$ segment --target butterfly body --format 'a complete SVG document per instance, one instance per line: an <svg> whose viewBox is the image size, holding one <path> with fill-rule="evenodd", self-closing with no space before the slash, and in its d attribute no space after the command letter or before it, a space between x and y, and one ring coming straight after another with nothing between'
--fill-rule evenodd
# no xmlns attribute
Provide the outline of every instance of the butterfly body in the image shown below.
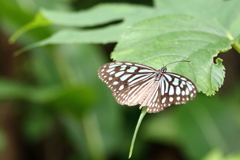
<svg viewBox="0 0 240 160"><path fill-rule="evenodd" d="M119 61L121 62L114 62L108 63L102 66L98 71L98 75L101 80L106 83L108 87L112 90L112 93L118 103L122 105L134 106L135 105L140 104L140 109L144 106L148 106L147 111L149 113L154 113L159 112L172 105L173 104L182 104L186 103L190 99L194 99L196 95L197 91L196 87L192 81L183 76L174 73L168 72L166 67L162 67L161 69L157 70L149 66L144 65L137 63Z"/></svg>

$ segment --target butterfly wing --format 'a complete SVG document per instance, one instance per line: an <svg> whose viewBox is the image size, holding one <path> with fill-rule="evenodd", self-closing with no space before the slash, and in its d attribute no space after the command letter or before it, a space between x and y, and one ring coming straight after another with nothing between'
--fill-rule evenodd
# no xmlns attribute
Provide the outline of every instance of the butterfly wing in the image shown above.
<svg viewBox="0 0 240 160"><path fill-rule="evenodd" d="M98 75L101 80L106 83L108 87L112 90L113 95L118 103L123 105L127 105L131 106L135 105L140 104L142 98L146 93L145 91L147 90L154 78L156 70L154 68L140 64L136 63L124 62L119 61L121 62L114 62L108 63L102 66L98 71Z"/></svg>
<svg viewBox="0 0 240 160"><path fill-rule="evenodd" d="M107 85L112 91L113 95L118 103L124 105L133 106L141 103L140 109L144 106L148 106L147 111L149 113L154 113L162 111L163 109L172 105L173 104L182 104L186 103L190 99L195 98L197 91L196 87L193 82L185 77L174 73L166 72L161 73L161 78L158 80L155 79L157 70L151 67L136 63L126 62L112 62L104 65L98 70L98 74L100 79L107 84Z"/></svg>
<svg viewBox="0 0 240 160"><path fill-rule="evenodd" d="M167 107L168 107L174 104L177 105L181 104L185 104L186 102L195 98L197 91L197 89L193 82L185 77L174 73L167 72L162 74L160 81L159 79L158 87L158 91L154 93L152 100L145 102L147 104L143 104L140 106L148 106L147 111L147 112L151 113L155 113L160 111Z"/></svg>
<svg viewBox="0 0 240 160"><path fill-rule="evenodd" d="M147 79L145 79L140 82L133 85L130 85L128 88L117 94L115 94L116 100L119 104L125 105L132 106L139 104L142 104L145 99L150 95L152 95L152 91L156 86L157 88L156 83L154 80L154 74L152 75L145 78Z"/></svg>

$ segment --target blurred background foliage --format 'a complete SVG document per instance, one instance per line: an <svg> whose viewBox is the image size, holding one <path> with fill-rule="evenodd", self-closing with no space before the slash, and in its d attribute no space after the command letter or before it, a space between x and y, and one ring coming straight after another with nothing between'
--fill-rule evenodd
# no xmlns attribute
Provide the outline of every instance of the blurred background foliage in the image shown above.
<svg viewBox="0 0 240 160"><path fill-rule="evenodd" d="M42 8L65 11L74 11L89 8L101 2L108 2L103 0L23 0L1 0L0 5L1 26L0 31L0 75L0 160L26 160L30 159L63 160L89 159L96 160L118 160L127 158L132 135L140 112L137 107L120 106L115 101L109 89L97 77L97 69L105 63L110 61L109 55L116 44L96 45L89 44L75 45L55 45L36 48L16 57L12 56L14 52L27 45L50 36L58 27L52 26L34 29L25 34L13 46L8 43L9 37L18 29L33 19L36 13ZM216 160L233 160L240 159L240 107L240 77L239 71L240 67L239 56L235 51L231 50L227 54L222 52L219 56L225 61L226 73L225 83L217 94L211 98L199 93L195 100L181 106L174 106L160 113L147 115L143 122L138 135L132 159L186 160L191 159ZM142 4L151 6L153 2L146 0L129 0L123 2Z"/></svg>

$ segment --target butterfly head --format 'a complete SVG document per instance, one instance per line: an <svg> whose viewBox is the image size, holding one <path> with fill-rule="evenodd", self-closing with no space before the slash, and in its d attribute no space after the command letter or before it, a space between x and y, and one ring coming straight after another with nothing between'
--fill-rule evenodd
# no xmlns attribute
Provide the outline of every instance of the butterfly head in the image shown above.
<svg viewBox="0 0 240 160"><path fill-rule="evenodd" d="M166 67L162 67L160 70L161 73L165 73L167 70L167 68Z"/></svg>
<svg viewBox="0 0 240 160"><path fill-rule="evenodd" d="M167 71L167 68L165 67L160 68L162 69L157 70L156 75L156 76L155 80L159 81L161 77L161 75Z"/></svg>

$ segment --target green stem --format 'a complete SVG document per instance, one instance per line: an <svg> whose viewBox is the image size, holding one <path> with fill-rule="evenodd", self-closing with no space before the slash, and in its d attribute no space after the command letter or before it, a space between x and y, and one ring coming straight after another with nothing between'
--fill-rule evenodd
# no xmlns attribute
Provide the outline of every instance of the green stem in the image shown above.
<svg viewBox="0 0 240 160"><path fill-rule="evenodd" d="M146 111L147 107L143 107L143 108L138 121L135 129L134 134L132 139L129 153L129 157L127 158L131 158L134 146L135 141L137 134L138 130L143 119L147 112Z"/></svg>
<svg viewBox="0 0 240 160"><path fill-rule="evenodd" d="M240 53L240 39L239 41L240 37L239 39L236 39L233 44L232 46L233 46L238 53Z"/></svg>

